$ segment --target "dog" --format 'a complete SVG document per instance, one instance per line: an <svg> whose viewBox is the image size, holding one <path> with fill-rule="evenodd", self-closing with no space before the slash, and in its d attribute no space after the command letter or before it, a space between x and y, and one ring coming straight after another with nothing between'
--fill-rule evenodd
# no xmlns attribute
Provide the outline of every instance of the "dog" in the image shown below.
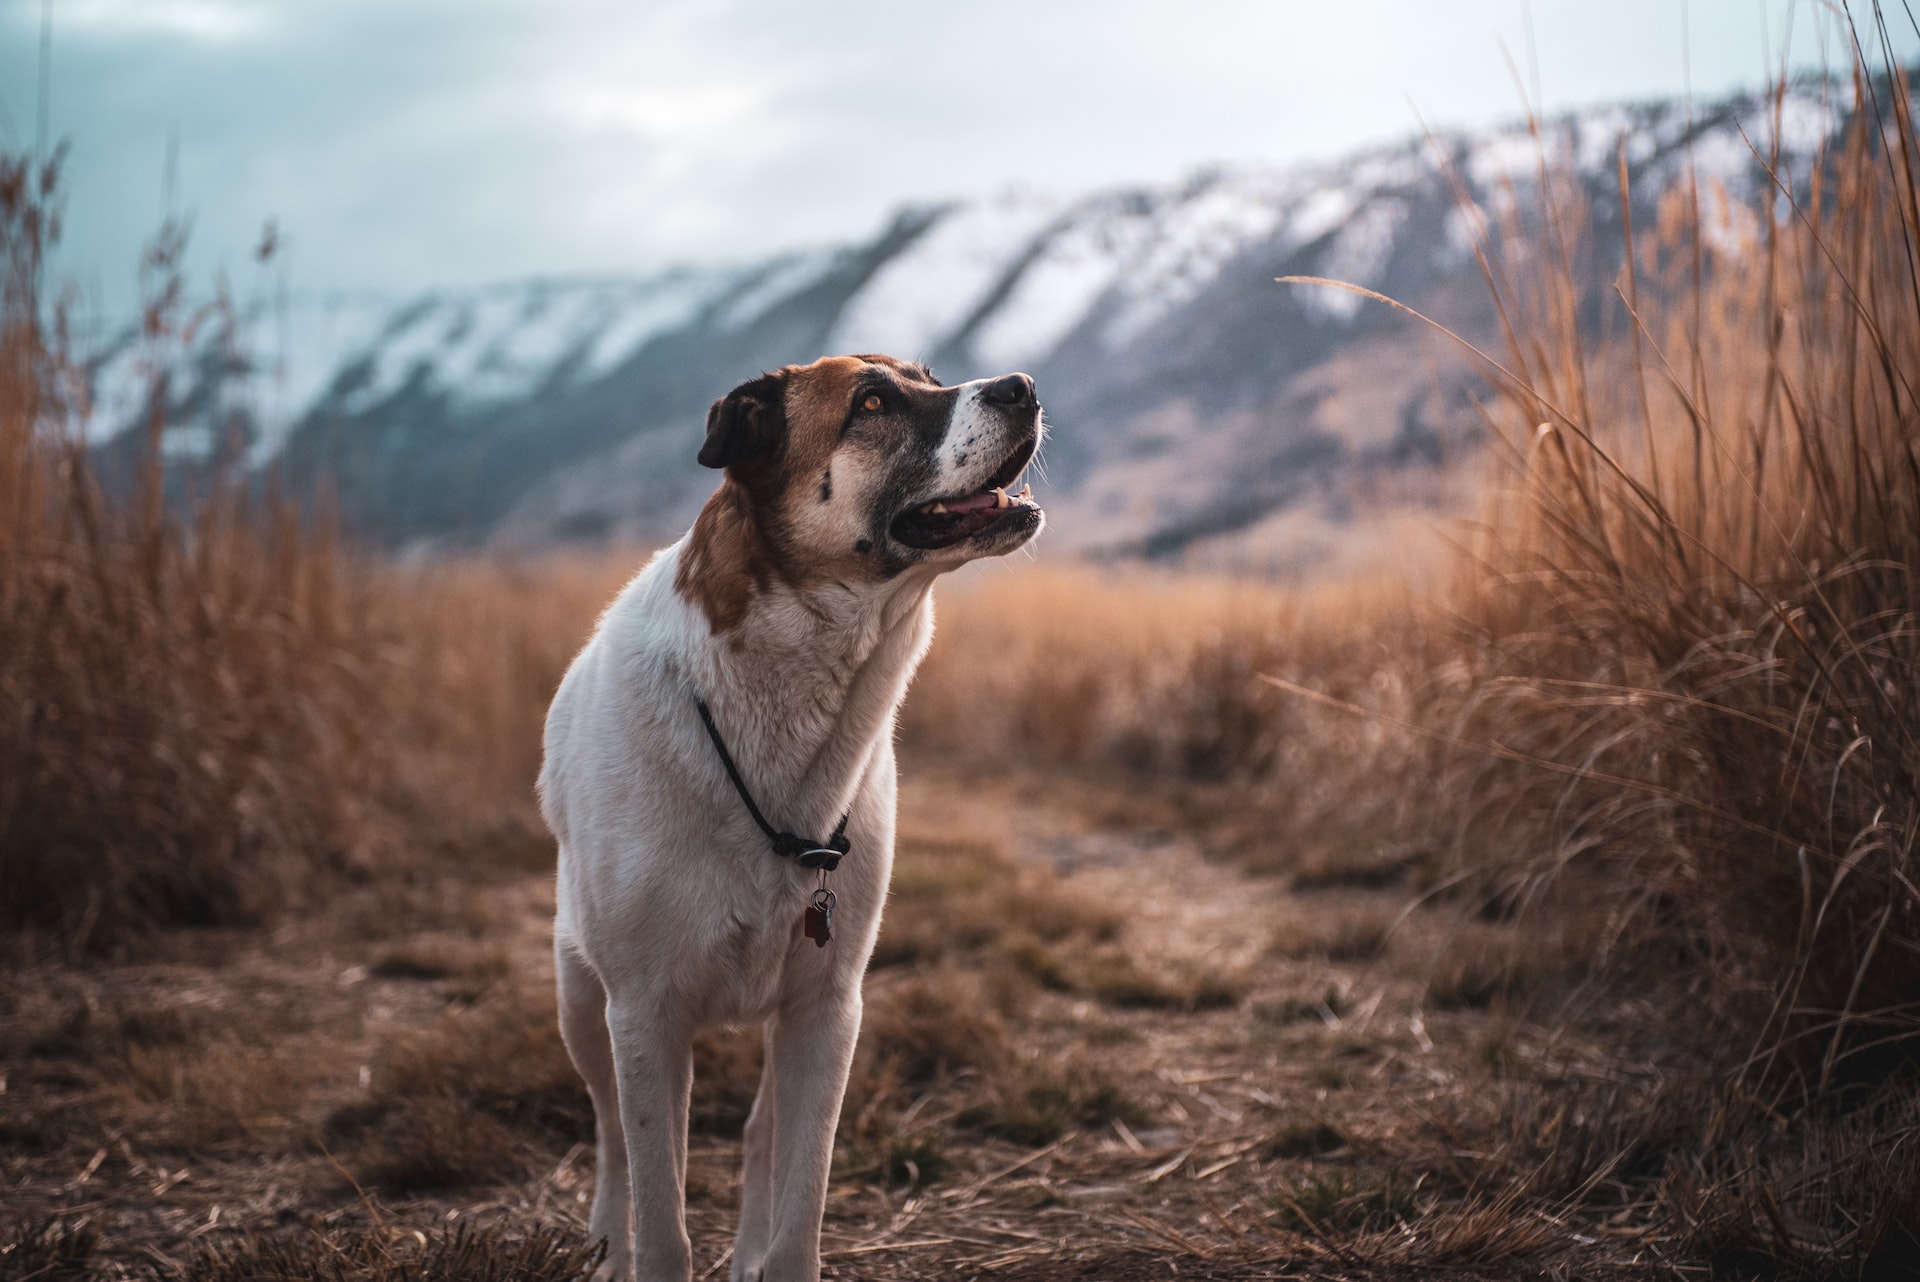
<svg viewBox="0 0 1920 1282"><path fill-rule="evenodd" d="M1046 520L1029 487L1011 494L1045 433L1032 379L1022 373L943 386L923 364L864 354L787 367L739 385L710 408L698 462L724 474L687 535L652 559L615 599L563 679L549 711L539 788L543 813L559 844L554 940L561 1033L595 1106L597 1179L588 1232L608 1244L602 1277L650 1282L691 1276L684 1196L693 1037L704 1026L762 1023L766 1063L744 1134L744 1181L731 1275L735 1282L815 1282L833 1139L861 1019L861 980L877 935L891 870L896 811L895 714L932 637L934 580L965 563L1028 545Z"/></svg>

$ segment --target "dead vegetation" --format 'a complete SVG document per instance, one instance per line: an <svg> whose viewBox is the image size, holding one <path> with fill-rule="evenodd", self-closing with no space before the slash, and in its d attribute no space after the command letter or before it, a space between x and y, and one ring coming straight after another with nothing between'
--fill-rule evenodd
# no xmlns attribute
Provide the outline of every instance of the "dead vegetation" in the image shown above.
<svg viewBox="0 0 1920 1282"><path fill-rule="evenodd" d="M536 1149L593 1139L592 1106L559 1038L556 1005L549 987L506 982L471 1004L450 1006L429 1026L384 1046L370 1067L366 1096L328 1118L326 1137L361 1184L388 1194L498 1182L526 1172Z"/></svg>
<svg viewBox="0 0 1920 1282"><path fill-rule="evenodd" d="M254 919L297 887L294 868L340 866L351 858L358 800L366 792L353 707L365 699L345 621L354 613L351 588L339 581L331 543L273 514L256 516L225 495L210 497L190 523L166 511L158 470L149 470L125 501L109 501L80 451L46 429L71 411L60 398L71 379L41 327L37 286L58 190L58 160L40 167L9 157L0 163L0 236L6 244L0 333L0 617L0 687L6 690L0 733L0 919L10 931L45 930L74 952L157 923L203 924Z"/></svg>
<svg viewBox="0 0 1920 1282"><path fill-rule="evenodd" d="M1611 316L1618 339L1596 345L1570 293L1573 212L1548 205L1547 270L1531 285L1494 272L1512 319L1499 417L1513 425L1514 486L1490 528L1483 554L1499 573L1473 582L1462 608L1481 631L1456 721L1462 739L1500 746L1459 780L1463 811L1509 835L1504 854L1457 852L1503 912L1571 895L1605 904L1604 948L1660 950L1713 989L1712 1008L1732 1020L1754 1068L1815 1096L1849 1075L1879 1076L1917 1030L1910 861L1920 818L1920 756L1912 730L1920 715L1920 416L1907 372L1920 366L1920 312L1912 118L1904 75L1855 85L1865 113L1845 142L1808 175L1782 174L1746 223L1715 239L1675 191L1665 222L1631 247Z"/></svg>
<svg viewBox="0 0 1920 1282"><path fill-rule="evenodd" d="M409 860L447 855L540 867L550 855L526 785L537 765L541 709L619 569L597 561L400 569L349 553L318 518L215 474L190 501L159 467L165 390L159 382L138 465L100 468L78 434L86 413L84 382L66 356L61 318L43 285L45 255L59 220L59 156L44 164L0 156L0 693L0 920L13 950L126 953L159 926L252 923ZM186 309L176 268L181 232L165 228L142 268L148 287L143 340L158 370L193 329L233 323L223 309Z"/></svg>
<svg viewBox="0 0 1920 1282"><path fill-rule="evenodd" d="M461 1224L433 1235L380 1229L347 1233L318 1231L259 1239L220 1242L197 1250L184 1263L155 1265L144 1272L147 1282L423 1282L429 1279L458 1279L462 1282L587 1282L604 1254L551 1229L520 1235L494 1226L482 1228ZM9 1282L63 1282L86 1275L99 1247L97 1231L64 1219L49 1219L22 1230L0 1232L0 1277Z"/></svg>
<svg viewBox="0 0 1920 1282"><path fill-rule="evenodd" d="M1715 230L1685 186L1670 193L1660 228L1630 230L1616 298L1584 300L1575 288L1582 210L1545 195L1525 255L1488 260L1508 326L1491 418L1506 430L1514 484L1488 523L1476 575L1454 605L1476 630L1446 707L1455 827L1476 837L1446 850L1444 883L1492 917L1538 926L1550 939L1520 936L1528 959L1567 955L1570 936L1598 978L1583 1019L1626 994L1654 1006L1621 1041L1695 1085L1667 1084L1648 1108L1614 1108L1600 1139L1556 1130L1555 1150L1591 1148L1582 1187L1622 1182L1646 1199L1646 1223L1717 1267L1845 1278L1887 1266L1919 1230L1903 1162L1920 1135L1907 1121L1920 1038L1920 901L1912 889L1920 787L1920 409L1909 374L1920 365L1920 187L1908 75L1888 60L1892 75L1855 77L1856 123L1809 174L1777 172L1754 208ZM1532 976L1466 932L1428 990L1435 1005L1479 1005ZM1683 1053L1651 1052L1654 1035Z"/></svg>
<svg viewBox="0 0 1920 1282"><path fill-rule="evenodd" d="M1512 468L1458 582L1431 602L1379 582L1294 591L1075 566L994 567L943 594L941 632L901 723L909 764L940 781L910 798L836 1157L828 1261L859 1276L1244 1277L1286 1266L1357 1278L1439 1266L1481 1274L1891 1276L1920 1250L1920 1124L1916 1109L1920 671L1920 185L1905 78L1860 79L1862 123L1809 174L1783 174L1749 219L1710 228L1684 184L1656 228L1634 228L1612 301L1579 292L1587 225L1545 174L1486 252L1508 329L1487 414ZM348 553L315 522L217 481L188 504L151 468L109 487L66 431L79 407L40 283L58 170L0 164L5 300L0 321L0 921L11 935L0 990L0 1170L23 1218L0 1231L0 1277L581 1277L593 1259L574 1238L590 1177L591 1110L558 1042L543 937L550 852L529 796L546 698L597 609L638 558L394 565ZM717 1260L761 1050L750 1032L711 1032L698 1045L691 1191L699 1239ZM184 323L163 252L148 341L164 346Z"/></svg>

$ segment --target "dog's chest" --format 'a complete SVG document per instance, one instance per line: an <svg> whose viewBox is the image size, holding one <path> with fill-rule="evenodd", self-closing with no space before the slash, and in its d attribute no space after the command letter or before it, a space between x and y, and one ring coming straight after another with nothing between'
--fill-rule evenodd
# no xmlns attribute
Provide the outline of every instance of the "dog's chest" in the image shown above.
<svg viewBox="0 0 1920 1282"><path fill-rule="evenodd" d="M706 982L692 986L701 1009L696 1013L700 1023L729 1023L757 1021L769 1015L778 1002L789 965L806 965L806 954L816 950L799 937L805 899L798 892L742 893L738 886L730 904L710 922L699 955L705 958Z"/></svg>

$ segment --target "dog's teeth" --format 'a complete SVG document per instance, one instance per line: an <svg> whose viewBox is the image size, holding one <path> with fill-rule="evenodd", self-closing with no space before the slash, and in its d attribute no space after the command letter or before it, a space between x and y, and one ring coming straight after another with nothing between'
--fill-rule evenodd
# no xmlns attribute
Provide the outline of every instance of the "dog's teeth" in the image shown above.
<svg viewBox="0 0 1920 1282"><path fill-rule="evenodd" d="M941 502L935 502L926 506L923 510L931 514L944 514L948 510L945 504Z"/></svg>
<svg viewBox="0 0 1920 1282"><path fill-rule="evenodd" d="M1023 486L1022 490L1016 497L1023 501L1029 500L1031 496L1031 486L1028 484Z"/></svg>
<svg viewBox="0 0 1920 1282"><path fill-rule="evenodd" d="M1004 488L996 488L992 491L995 498L995 502L994 506L997 508L1003 508L1009 505L1009 497Z"/></svg>

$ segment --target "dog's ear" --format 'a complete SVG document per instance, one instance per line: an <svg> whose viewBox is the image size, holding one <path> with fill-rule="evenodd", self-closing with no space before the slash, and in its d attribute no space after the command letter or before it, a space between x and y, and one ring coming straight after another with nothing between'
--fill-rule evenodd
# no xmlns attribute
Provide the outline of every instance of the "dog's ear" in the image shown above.
<svg viewBox="0 0 1920 1282"><path fill-rule="evenodd" d="M765 374L736 388L709 408L705 440L697 459L701 465L715 469L730 467L749 460L771 456L779 450L786 435L783 375Z"/></svg>

